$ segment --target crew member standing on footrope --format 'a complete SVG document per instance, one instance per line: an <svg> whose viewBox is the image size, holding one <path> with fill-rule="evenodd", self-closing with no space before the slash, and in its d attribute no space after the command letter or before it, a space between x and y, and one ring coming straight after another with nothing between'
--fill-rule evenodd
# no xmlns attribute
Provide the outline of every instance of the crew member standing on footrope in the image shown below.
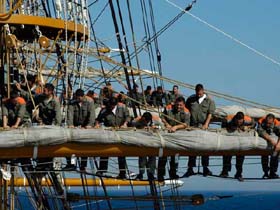
<svg viewBox="0 0 280 210"><path fill-rule="evenodd" d="M197 84L195 88L196 93L188 98L186 102L186 107L190 110L191 116L190 125L194 127L200 128L204 130L208 129L212 116L215 110L215 104L213 100L209 98L209 96L204 92L204 88L202 84ZM197 166L196 165L196 156L190 156L189 159L187 172L184 175L184 177L188 177L192 175L194 175L193 167ZM213 175L212 174L212 172L208 169L209 163L209 156L202 156L203 176Z"/></svg>

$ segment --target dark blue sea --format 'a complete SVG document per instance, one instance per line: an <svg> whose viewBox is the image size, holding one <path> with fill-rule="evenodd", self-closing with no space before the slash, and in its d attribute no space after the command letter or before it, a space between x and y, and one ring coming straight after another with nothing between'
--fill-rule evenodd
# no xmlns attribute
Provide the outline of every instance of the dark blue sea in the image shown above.
<svg viewBox="0 0 280 210"><path fill-rule="evenodd" d="M160 198L157 203L148 199L145 202L145 192L137 192L136 196L140 195L144 197L144 202L143 199L136 201L135 202L130 192L123 191L119 192L112 192L109 194L113 197L110 201L111 209L155 209L154 206L157 205L161 209L179 209L202 210L252 210L280 210L280 192L244 191L179 191L176 197L181 196L181 200L174 201L171 196L174 196L174 192L165 194L164 203ZM100 210L110 209L107 200L100 199L98 200L90 200L86 206L86 202L71 202L72 209L102 209ZM191 199L193 195L202 195L204 199L204 203L200 205L193 205ZM22 209L34 209L26 197L24 196L19 196L22 204ZM81 193L80 191L76 193ZM147 194L146 198L148 198Z"/></svg>

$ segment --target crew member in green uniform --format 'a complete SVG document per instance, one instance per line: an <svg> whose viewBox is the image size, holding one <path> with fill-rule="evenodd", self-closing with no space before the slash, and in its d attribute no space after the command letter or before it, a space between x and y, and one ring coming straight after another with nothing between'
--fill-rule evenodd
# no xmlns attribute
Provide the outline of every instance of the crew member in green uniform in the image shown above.
<svg viewBox="0 0 280 210"><path fill-rule="evenodd" d="M60 126L61 122L61 107L59 102L57 98L55 98L54 93L54 86L50 83L46 83L43 89L43 94L38 95L35 99L35 103L39 110L39 116L37 117L37 121L42 124L47 125L55 125Z"/></svg>
<svg viewBox="0 0 280 210"><path fill-rule="evenodd" d="M176 100L174 105L168 105L165 109L163 113L162 120L165 126L168 130L168 131L172 133L178 131L176 130L185 129L188 125L189 127L190 119L190 115L189 111L185 106L185 99L182 97L178 97ZM167 162L167 157L160 157L158 163L158 178L159 182L164 180L165 170L165 166ZM175 156L171 156L170 167L169 175L171 179L178 179L179 177L176 173L178 165L175 160Z"/></svg>
<svg viewBox="0 0 280 210"><path fill-rule="evenodd" d="M13 128L17 128L20 126L25 126L27 127L31 125L31 120L29 114L26 109L26 101L21 97L20 97L16 91L12 91L10 95L10 99L7 100L3 107L3 128L7 128L11 127Z"/></svg>
<svg viewBox="0 0 280 210"><path fill-rule="evenodd" d="M94 100L90 101L86 98L83 90L81 89L77 89L75 93L75 99L71 101L68 107L67 114L67 124L69 128L79 127L86 128L91 128L94 126L95 120L95 109ZM80 168L80 170L85 170L85 168L87 164L87 157L82 157ZM67 167L72 168L70 163L70 159L67 158Z"/></svg>
<svg viewBox="0 0 280 210"><path fill-rule="evenodd" d="M139 166L139 173L136 178L136 179L141 180L143 179L143 175L145 172L145 168L147 168L147 173L148 179L153 180L154 178L154 174L156 166L156 158L155 156L151 156L147 157L146 156L142 157L139 157L139 162L138 160ZM153 115L149 112L145 112L139 119L135 119L131 122L130 126L132 127L136 127L138 129L143 129L153 125L152 116Z"/></svg>
<svg viewBox="0 0 280 210"><path fill-rule="evenodd" d="M203 85L201 84L197 84L195 88L196 93L188 98L186 102L186 106L190 111L191 117L190 124L191 126L203 129L208 129L212 116L215 110L215 104L213 100L209 98L209 96L205 94ZM189 159L187 172L184 175L184 177L188 177L192 175L194 175L193 167L195 167L196 163L196 156L190 156ZM202 156L203 176L212 175L212 172L208 169L209 163L209 156Z"/></svg>
<svg viewBox="0 0 280 210"><path fill-rule="evenodd" d="M129 111L127 107L122 103L118 103L116 98L111 97L106 103L105 106L106 107L101 110L96 120L96 128L99 128L101 123L103 123L105 127L126 128L128 123L130 120ZM118 157L119 169L119 173L118 178L125 179L126 177L126 161L125 157ZM100 157L100 162L98 174L102 175L102 173L107 172L108 168L108 157L102 157L101 159Z"/></svg>
<svg viewBox="0 0 280 210"><path fill-rule="evenodd" d="M262 156L261 158L262 168L264 173L263 178L277 179L279 176L277 173L278 168L280 144L280 124L278 120L276 120L274 115L273 114L269 114L264 118L259 120L257 129L259 136L260 136L265 139L268 143L274 147L275 152L273 155L267 156ZM273 140L272 136L275 135L278 137L278 141ZM270 172L269 174L267 173Z"/></svg>

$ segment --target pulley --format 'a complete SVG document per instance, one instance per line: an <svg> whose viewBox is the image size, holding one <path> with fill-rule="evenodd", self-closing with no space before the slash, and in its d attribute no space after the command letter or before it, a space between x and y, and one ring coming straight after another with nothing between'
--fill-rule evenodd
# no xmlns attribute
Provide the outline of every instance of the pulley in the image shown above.
<svg viewBox="0 0 280 210"><path fill-rule="evenodd" d="M48 48L50 45L49 39L45 36L41 35L38 40L39 43L41 47L46 48Z"/></svg>
<svg viewBox="0 0 280 210"><path fill-rule="evenodd" d="M106 47L102 47L97 50L101 53L109 53L111 51L110 48Z"/></svg>
<svg viewBox="0 0 280 210"><path fill-rule="evenodd" d="M6 37L6 46L9 48L13 48L17 46L17 39L15 35L11 34L7 34Z"/></svg>

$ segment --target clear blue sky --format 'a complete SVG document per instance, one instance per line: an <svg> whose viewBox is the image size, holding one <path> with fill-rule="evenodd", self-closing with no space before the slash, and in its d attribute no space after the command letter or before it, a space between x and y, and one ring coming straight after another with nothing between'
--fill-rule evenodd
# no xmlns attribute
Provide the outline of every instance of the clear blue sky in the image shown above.
<svg viewBox="0 0 280 210"><path fill-rule="evenodd" d="M186 14L163 34L158 38L162 59L163 75L181 81L192 84L203 83L207 89L245 98L269 105L280 107L279 93L280 89L279 81L280 75L280 66L279 66L256 54L203 24ZM211 0L198 0L190 12L254 48L280 62L280 0L237 0L231 1ZM256 187L256 183L238 183L234 181L224 181L213 179L193 178L185 185L190 189L196 188L203 189L219 188L223 189L226 184L232 189L243 189ZM104 13L94 26L98 37L112 48L117 48L110 11L108 6ZM153 4L157 30L159 29L181 11L163 0L153 0ZM140 3L136 0L131 0L131 4L136 35L138 45L142 44L144 33ZM262 176L261 166L249 168L244 174L248 176ZM142 69L150 69L147 55L144 51L141 55L140 64ZM99 1L92 9L92 16L94 19L106 2ZM273 182L269 183L258 183L257 189L275 189ZM132 44L126 12L123 12L129 43ZM178 0L171 1L184 8L189 1ZM184 94L189 95L194 91L183 89ZM125 1L120 0L123 10L126 11ZM167 89L173 85L164 84ZM219 174L220 168L213 170ZM136 66L135 61L132 62Z"/></svg>

